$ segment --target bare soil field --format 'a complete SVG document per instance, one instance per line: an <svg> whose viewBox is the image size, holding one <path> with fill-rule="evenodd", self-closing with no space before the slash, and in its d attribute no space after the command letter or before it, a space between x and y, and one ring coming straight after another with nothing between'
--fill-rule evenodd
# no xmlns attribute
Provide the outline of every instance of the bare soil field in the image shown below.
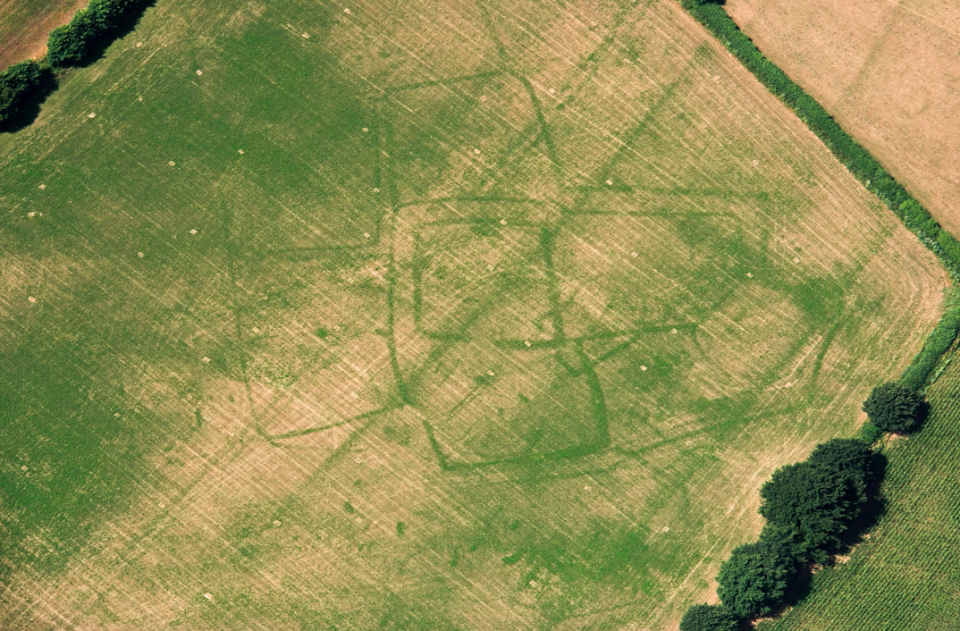
<svg viewBox="0 0 960 631"><path fill-rule="evenodd" d="M566 630L673 629L687 605L713 597L715 571L734 546L757 537L757 488L781 464L802 459L819 441L856 432L860 403L872 385L900 373L939 317L945 277L935 260L785 107L671 0L565 2L501 0L479 2L278 0L267 2L165 0L92 66L69 73L30 128L0 137L0 539L0 629L307 629Z"/></svg>
<svg viewBox="0 0 960 631"><path fill-rule="evenodd" d="M888 170L954 235L960 234L960 86L960 4L943 0L816 0L800 3L778 0L728 0L727 11L760 49L827 109L844 128L873 153Z"/></svg>
<svg viewBox="0 0 960 631"><path fill-rule="evenodd" d="M70 21L76 10L86 5L88 0L0 0L0 70L11 64L28 59L36 59L43 55L49 34L55 28Z"/></svg>

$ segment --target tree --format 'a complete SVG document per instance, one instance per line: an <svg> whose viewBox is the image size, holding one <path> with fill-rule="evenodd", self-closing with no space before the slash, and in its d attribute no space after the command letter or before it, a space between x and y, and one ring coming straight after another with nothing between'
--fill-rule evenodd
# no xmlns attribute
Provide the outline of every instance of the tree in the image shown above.
<svg viewBox="0 0 960 631"><path fill-rule="evenodd" d="M777 543L768 540L740 546L733 551L730 558L721 566L718 576L718 594L724 606L734 615L741 618L750 618L769 613L783 598L788 582L795 572L795 565L787 550Z"/></svg>
<svg viewBox="0 0 960 631"><path fill-rule="evenodd" d="M916 392L897 383L887 382L874 388L863 404L863 409L867 414L871 422L883 431L894 432L908 432L915 428L921 422L925 408L923 400Z"/></svg>
<svg viewBox="0 0 960 631"><path fill-rule="evenodd" d="M48 39L47 46L49 63L55 68L66 67L80 65L89 58L91 49L100 34L92 13L85 10L80 10L75 15L71 22L53 30Z"/></svg>
<svg viewBox="0 0 960 631"><path fill-rule="evenodd" d="M715 605L699 604L691 607L686 611L680 623L680 631L737 631L740 622L724 605Z"/></svg>
<svg viewBox="0 0 960 631"><path fill-rule="evenodd" d="M39 90L42 82L42 69L35 61L29 60L9 66L6 71L0 74L0 123L5 123L21 112L34 97Z"/></svg>
<svg viewBox="0 0 960 631"><path fill-rule="evenodd" d="M841 537L860 513L862 506L866 501L865 488L865 476L859 471L842 469L806 461L779 468L770 480L761 487L761 503L760 512L768 521L767 537L790 549L794 557L800 561L824 562L841 546Z"/></svg>
<svg viewBox="0 0 960 631"><path fill-rule="evenodd" d="M865 486L870 477L874 462L875 454L865 442L857 438L838 438L819 444L808 458L808 462L816 466L825 466L830 467L838 471L855 473L861 477Z"/></svg>

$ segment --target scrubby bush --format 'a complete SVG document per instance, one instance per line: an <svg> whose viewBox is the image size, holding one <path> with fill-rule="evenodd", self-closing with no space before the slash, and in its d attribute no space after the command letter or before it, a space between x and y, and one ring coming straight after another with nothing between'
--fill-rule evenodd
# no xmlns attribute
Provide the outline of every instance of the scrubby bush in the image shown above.
<svg viewBox="0 0 960 631"><path fill-rule="evenodd" d="M691 607L686 611L680 623L680 631L737 631L740 622L724 605L715 605L699 604Z"/></svg>
<svg viewBox="0 0 960 631"><path fill-rule="evenodd" d="M867 414L871 422L883 431L892 432L908 432L916 428L922 420L922 414L925 406L923 400L915 391L900 384L888 382L874 388L863 404L863 409Z"/></svg>
<svg viewBox="0 0 960 631"><path fill-rule="evenodd" d="M106 47L123 27L136 19L140 10L148 4L148 0L92 0L86 8L77 12L71 22L54 30L48 41L48 58L52 67L65 67L81 65L90 60Z"/></svg>
<svg viewBox="0 0 960 631"><path fill-rule="evenodd" d="M868 445L872 445L878 441L884 433L872 423L868 421L862 425L858 434L858 439Z"/></svg>
<svg viewBox="0 0 960 631"><path fill-rule="evenodd" d="M7 123L23 111L41 89L43 74L42 68L35 61L29 60L8 67L0 76L0 125Z"/></svg>
<svg viewBox="0 0 960 631"><path fill-rule="evenodd" d="M761 489L761 513L769 524L766 539L772 539L788 549L798 561L824 563L840 546L842 537L859 514L866 499L865 475L862 471L844 470L832 466L806 461L781 467Z"/></svg>
<svg viewBox="0 0 960 631"><path fill-rule="evenodd" d="M719 597L724 606L734 615L740 618L750 618L769 613L783 598L789 581L795 573L795 562L784 547L773 541L762 541L743 545L733 550L729 559L723 563L717 576Z"/></svg>

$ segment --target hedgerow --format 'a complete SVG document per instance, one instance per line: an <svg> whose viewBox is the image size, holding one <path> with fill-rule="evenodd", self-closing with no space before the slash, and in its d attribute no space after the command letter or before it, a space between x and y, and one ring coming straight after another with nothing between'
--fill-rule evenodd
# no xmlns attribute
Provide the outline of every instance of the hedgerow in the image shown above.
<svg viewBox="0 0 960 631"><path fill-rule="evenodd" d="M848 169L859 180L903 220L904 224L920 238L921 242L938 256L953 278L960 279L960 242L942 228L923 206L900 185L867 150L842 129L820 104L795 83L778 67L766 58L750 39L739 28L723 7L716 3L702 0L681 0L682 5L707 28L769 89L794 111Z"/></svg>
<svg viewBox="0 0 960 631"><path fill-rule="evenodd" d="M125 28L138 18L141 11L151 0L91 0L87 7L78 11L71 22L52 31L47 44L49 63L56 68L82 65L95 57Z"/></svg>

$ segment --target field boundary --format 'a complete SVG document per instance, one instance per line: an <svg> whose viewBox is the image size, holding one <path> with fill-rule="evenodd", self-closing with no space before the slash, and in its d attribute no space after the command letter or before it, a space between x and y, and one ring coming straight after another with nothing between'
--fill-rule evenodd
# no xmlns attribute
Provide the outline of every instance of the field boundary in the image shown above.
<svg viewBox="0 0 960 631"><path fill-rule="evenodd" d="M767 89L792 110L866 189L877 196L927 248L935 254L953 281L945 293L941 318L897 381L911 390L922 393L927 385L942 374L951 361L960 328L960 244L932 216L880 163L869 151L848 134L820 104L763 54L726 11L721 0L680 0L680 5L717 38ZM782 589L799 580L796 572L776 589L768 584L755 583L763 598L755 603L735 590L743 588L731 574L739 573L743 560L734 565L732 556L722 565L718 581L729 592L720 606L696 605L687 611L680 628L694 629L711 624L732 628L742 621L771 613L776 617L788 606L797 602ZM743 557L768 555L779 544L775 530L768 522L757 544L747 544L733 551ZM883 432L868 421L858 437L867 444L875 443ZM883 482L882 469L871 494L877 494ZM789 563L782 557L774 563L785 568ZM769 490L777 475L763 487ZM863 524L868 529L873 525L869 521ZM786 467L777 472L786 475ZM755 576L748 581L760 581ZM817 447L828 447L829 442Z"/></svg>
<svg viewBox="0 0 960 631"><path fill-rule="evenodd" d="M772 93L792 110L866 189L877 196L926 247L938 257L954 284L960 283L960 243L936 221L926 208L907 191L864 147L845 131L823 107L762 53L730 16L722 5L711 0L680 0L680 5L708 30ZM919 391L923 390L932 374L939 375L938 366L942 357L953 345L960 330L960 299L952 292L946 297L943 315L901 377L901 382Z"/></svg>

